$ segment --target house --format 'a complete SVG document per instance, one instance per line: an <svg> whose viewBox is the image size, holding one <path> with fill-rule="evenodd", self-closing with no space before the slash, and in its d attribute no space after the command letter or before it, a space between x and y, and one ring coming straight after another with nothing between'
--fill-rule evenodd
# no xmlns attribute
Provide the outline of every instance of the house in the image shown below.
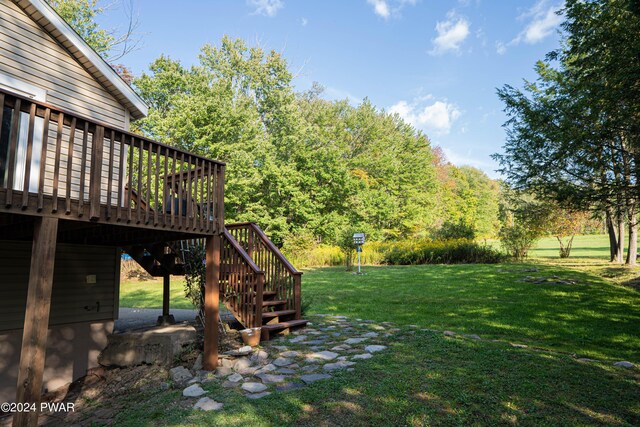
<svg viewBox="0 0 640 427"><path fill-rule="evenodd" d="M168 315L168 283L171 274L184 274L181 249L199 239L206 245L205 330L205 369L217 367L217 314L219 297L245 327L262 326L263 339L305 324L300 312L300 275L254 223L224 225L224 164L129 132L130 120L145 117L148 107L102 58L85 43L44 0L3 0L0 4L0 401L39 402L42 390L52 390L82 376L95 365L118 316L119 258L125 250L151 274L165 278L165 315ZM14 416L14 425L36 425L37 414L21 413Z"/></svg>

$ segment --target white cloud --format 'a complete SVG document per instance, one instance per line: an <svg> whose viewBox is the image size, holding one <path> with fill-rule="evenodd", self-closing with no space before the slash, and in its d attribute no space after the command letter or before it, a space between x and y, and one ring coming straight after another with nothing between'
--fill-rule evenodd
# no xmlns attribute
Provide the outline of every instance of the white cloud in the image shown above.
<svg viewBox="0 0 640 427"><path fill-rule="evenodd" d="M474 155L472 150L470 148L465 154L461 154L449 148L443 147L441 146L447 160L457 166L472 166L484 170L490 177L495 178L496 176L495 172L492 171L492 167L496 166L488 161L482 160L475 156Z"/></svg>
<svg viewBox="0 0 640 427"><path fill-rule="evenodd" d="M450 51L456 52L459 51L461 45L470 33L470 24L465 17L456 17L452 11L447 14L447 20L437 22L436 27L437 37L432 39L433 49L429 52L433 55L440 55Z"/></svg>
<svg viewBox="0 0 640 427"><path fill-rule="evenodd" d="M527 18L531 19L525 27L510 44L516 45L522 42L529 44L534 44L539 42L551 35L557 26L561 23L563 19L562 15L558 15L556 12L562 8L562 3L550 5L548 0L539 0L532 8L519 18Z"/></svg>
<svg viewBox="0 0 640 427"><path fill-rule="evenodd" d="M443 100L434 101L428 105L424 105L424 101L433 97L426 97L414 100L410 103L406 101L401 100L389 108L389 114L397 114L404 120L417 127L432 131L439 135L449 134L455 121L461 116L462 112L456 105Z"/></svg>
<svg viewBox="0 0 640 427"><path fill-rule="evenodd" d="M260 14L266 16L271 17L275 16L280 9L284 7L284 4L282 0L247 0L247 4L255 7L253 14Z"/></svg>
<svg viewBox="0 0 640 427"><path fill-rule="evenodd" d="M393 16L399 17L403 7L410 6L414 6L421 0L367 0L367 3L373 6L373 10L375 14L385 19L385 20Z"/></svg>
<svg viewBox="0 0 640 427"><path fill-rule="evenodd" d="M308 20L304 17L302 17L301 20L301 24L303 27L307 26L308 22Z"/></svg>
<svg viewBox="0 0 640 427"><path fill-rule="evenodd" d="M378 15L385 19L386 19L390 16L391 12L388 4L386 0L367 0L367 3L371 4L374 8L374 12Z"/></svg>
<svg viewBox="0 0 640 427"><path fill-rule="evenodd" d="M501 41L497 41L496 44L496 51L499 55L503 55L505 54L507 50L507 46L502 42Z"/></svg>

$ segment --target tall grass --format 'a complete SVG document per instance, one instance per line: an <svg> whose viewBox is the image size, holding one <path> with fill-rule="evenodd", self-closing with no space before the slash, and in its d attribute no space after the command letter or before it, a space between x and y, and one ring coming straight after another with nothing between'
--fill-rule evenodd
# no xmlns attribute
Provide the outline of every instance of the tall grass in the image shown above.
<svg viewBox="0 0 640 427"><path fill-rule="evenodd" d="M365 244L361 256L361 263L367 265L384 265L446 264L467 263L498 263L505 259L503 254L490 246L465 239L457 239L444 241L425 239L413 239L393 242L373 242ZM318 245L314 247L297 250L288 250L285 254L292 264L299 267L313 267L345 265L345 254L338 246L324 245Z"/></svg>

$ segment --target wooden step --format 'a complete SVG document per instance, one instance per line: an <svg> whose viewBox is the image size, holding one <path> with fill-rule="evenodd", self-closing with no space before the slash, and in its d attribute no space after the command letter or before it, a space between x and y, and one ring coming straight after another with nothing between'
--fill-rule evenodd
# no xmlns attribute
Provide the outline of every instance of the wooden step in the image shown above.
<svg viewBox="0 0 640 427"><path fill-rule="evenodd" d="M268 300L276 296L278 292L274 291L269 291L265 290L264 292L263 290L263 300Z"/></svg>
<svg viewBox="0 0 640 427"><path fill-rule="evenodd" d="M265 307L275 306L279 305L283 305L287 303L287 301L285 300L272 300L268 301L263 301L262 306Z"/></svg>
<svg viewBox="0 0 640 427"><path fill-rule="evenodd" d="M270 324L275 324L280 322L282 318L288 316L295 315L296 311L294 310L279 310L281 311L265 312L262 315L263 325Z"/></svg>
<svg viewBox="0 0 640 427"><path fill-rule="evenodd" d="M294 320L278 323L277 324L263 325L261 329L261 340L268 341L272 335L278 333L289 334L290 329L304 327L308 322L308 320L301 319L299 320Z"/></svg>

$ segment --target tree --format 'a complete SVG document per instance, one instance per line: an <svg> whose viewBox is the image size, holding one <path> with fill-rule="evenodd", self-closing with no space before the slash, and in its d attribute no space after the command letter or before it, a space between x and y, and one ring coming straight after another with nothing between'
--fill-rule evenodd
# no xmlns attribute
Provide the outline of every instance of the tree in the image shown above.
<svg viewBox="0 0 640 427"><path fill-rule="evenodd" d="M98 5L98 0L46 0L66 22L99 54L106 60L113 62L125 56L137 47L139 40L135 35L135 30L140 24L133 19L131 12L131 4L129 4L128 21L127 29L121 33L101 28L95 19L106 10ZM117 64L119 71L128 71L123 64Z"/></svg>
<svg viewBox="0 0 640 427"><path fill-rule="evenodd" d="M565 207L577 210L587 209L605 212L610 236L612 259L622 260L622 235L625 220L629 228L628 264L635 265L637 232L636 212L638 167L638 96L640 88L639 43L636 36L640 30L640 18L628 8L630 2L621 0L598 0L584 1L570 0L564 11L567 18L563 25L564 34L562 47L548 55L546 61L536 64L537 82L525 82L524 91L505 86L497 92L509 117L507 124L507 143L504 148L505 153L495 156L509 182L517 188L532 190L541 198L554 200Z"/></svg>

